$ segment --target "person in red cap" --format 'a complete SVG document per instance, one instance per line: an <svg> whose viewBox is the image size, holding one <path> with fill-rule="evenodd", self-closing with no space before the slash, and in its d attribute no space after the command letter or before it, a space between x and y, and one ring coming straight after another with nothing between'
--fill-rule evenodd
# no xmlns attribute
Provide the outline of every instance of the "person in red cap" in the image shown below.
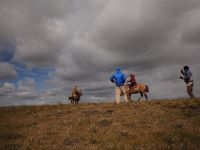
<svg viewBox="0 0 200 150"><path fill-rule="evenodd" d="M130 88L134 87L137 83L135 77L136 76L132 73L129 75L130 79L126 82L130 83L129 86Z"/></svg>

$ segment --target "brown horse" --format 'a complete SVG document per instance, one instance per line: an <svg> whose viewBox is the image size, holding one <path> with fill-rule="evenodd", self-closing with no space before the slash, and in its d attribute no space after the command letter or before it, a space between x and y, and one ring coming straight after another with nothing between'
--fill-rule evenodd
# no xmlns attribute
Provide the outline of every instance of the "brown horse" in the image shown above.
<svg viewBox="0 0 200 150"><path fill-rule="evenodd" d="M78 86L74 86L72 90L71 96L68 98L71 102L72 103L76 103L77 104L79 102L80 98L82 95L82 91L80 90L78 90Z"/></svg>
<svg viewBox="0 0 200 150"><path fill-rule="evenodd" d="M150 92L149 91L149 87L147 85L138 83L139 84L137 84L134 86L130 88L130 87L127 83L125 86L126 92L129 100L131 100L131 96L132 94L136 94L140 93L141 97L137 100L140 101L140 100L143 96L144 95L147 101L148 99L148 97L146 93Z"/></svg>
<svg viewBox="0 0 200 150"><path fill-rule="evenodd" d="M79 101L81 96L82 96L82 91L80 90L78 91L75 92L77 93L73 93L72 96L71 96L67 98L71 101L72 105L74 103L78 104Z"/></svg>

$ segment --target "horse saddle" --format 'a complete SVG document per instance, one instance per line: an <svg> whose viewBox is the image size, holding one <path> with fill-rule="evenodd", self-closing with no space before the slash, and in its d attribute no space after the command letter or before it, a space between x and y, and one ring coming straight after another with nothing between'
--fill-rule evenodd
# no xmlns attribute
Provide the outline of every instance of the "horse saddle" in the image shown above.
<svg viewBox="0 0 200 150"><path fill-rule="evenodd" d="M136 91L134 92L140 91L140 90L137 85L138 84L135 85L130 87L130 91Z"/></svg>

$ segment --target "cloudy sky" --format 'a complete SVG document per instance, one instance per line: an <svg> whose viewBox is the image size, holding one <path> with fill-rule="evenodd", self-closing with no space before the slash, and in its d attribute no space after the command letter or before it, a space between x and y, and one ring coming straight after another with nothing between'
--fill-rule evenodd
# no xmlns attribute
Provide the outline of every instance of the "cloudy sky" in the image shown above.
<svg viewBox="0 0 200 150"><path fill-rule="evenodd" d="M136 75L138 82L149 84L150 90L149 96L151 99L168 98L187 97L184 83L179 78L181 68L185 65L189 65L193 74L195 81L194 91L196 96L200 96L200 67L199 63L200 53L200 0L83 0L0 0L0 7L0 106L36 104L44 104L67 103L66 97L68 96L73 85L79 85L84 93L82 102L102 102L109 101L114 99L114 86L109 80L111 74L115 72L115 67L120 66L126 75L132 72ZM139 95L132 97L136 99Z"/></svg>

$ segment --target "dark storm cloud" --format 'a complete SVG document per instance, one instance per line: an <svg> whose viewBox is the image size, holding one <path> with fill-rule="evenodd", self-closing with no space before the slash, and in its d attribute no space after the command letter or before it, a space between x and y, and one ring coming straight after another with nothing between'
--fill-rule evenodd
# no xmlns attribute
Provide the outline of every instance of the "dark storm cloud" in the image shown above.
<svg viewBox="0 0 200 150"><path fill-rule="evenodd" d="M2 80L15 79L17 75L17 73L11 65L7 63L0 62L0 80Z"/></svg>
<svg viewBox="0 0 200 150"><path fill-rule="evenodd" d="M173 97L180 96L185 96L184 84L178 78L181 68L185 65L189 65L194 73L195 79L199 81L200 31L200 22L199 17L200 11L200 0L194 0L127 0L126 2L122 0L85 0L84 2L80 0L73 0L69 1L61 0L57 1L51 0L18 0L14 1L8 0L2 0L0 3L0 43L2 48L3 43L12 43L16 47L13 60L35 67L55 67L55 74L46 83L57 88L68 90L75 84L79 85L86 90L86 98L92 97L98 99L101 94L109 97L113 93L110 87L114 86L109 81L110 75L114 72L116 67L119 65L126 74L133 72L137 75L139 82L147 82L152 89L151 98L171 96ZM198 82L196 85L196 91L200 90Z"/></svg>
<svg viewBox="0 0 200 150"><path fill-rule="evenodd" d="M35 66L46 66L55 63L59 55L59 50L62 49L64 43L68 36L71 36L67 33L67 27L64 22L65 18L67 18L72 5L74 1L59 1L55 3L51 0L49 1L43 0L39 1L25 0L9 1L2 0L0 7L0 14L1 22L0 37L7 41L11 40L15 41L16 45L15 60L20 61L29 65Z"/></svg>
<svg viewBox="0 0 200 150"><path fill-rule="evenodd" d="M129 1L125 3L122 1L112 1L112 5L109 5L99 17L98 23L98 27L96 35L97 39L97 43L106 48L115 51L119 51L119 53L126 53L130 54L137 53L142 53L149 50L153 49L168 42L174 32L174 30L181 19L187 12L194 8L194 9L199 8L195 5L198 3L185 0L183 1L178 0L172 1L154 0L149 1Z"/></svg>
<svg viewBox="0 0 200 150"><path fill-rule="evenodd" d="M198 16L200 15L200 11L198 8L197 10L192 12L185 16L185 18L181 26L182 29L184 30L181 35L183 42L187 42L191 44L199 44L200 42L200 18Z"/></svg>

